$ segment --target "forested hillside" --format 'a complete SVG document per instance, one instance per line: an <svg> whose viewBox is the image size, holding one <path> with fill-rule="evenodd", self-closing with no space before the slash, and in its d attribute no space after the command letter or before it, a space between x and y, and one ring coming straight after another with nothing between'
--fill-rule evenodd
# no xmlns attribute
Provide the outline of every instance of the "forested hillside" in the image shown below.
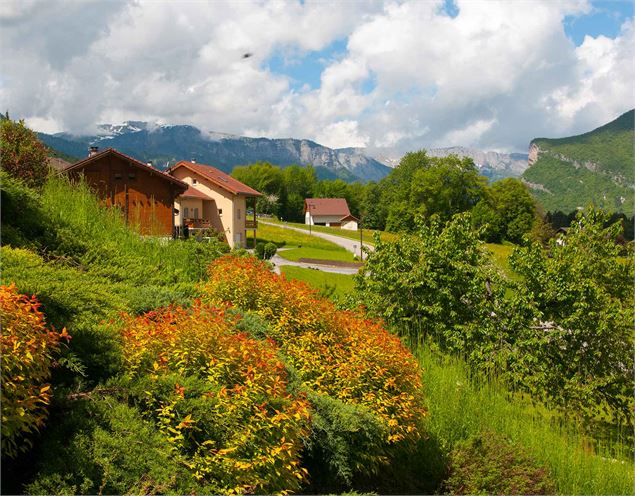
<svg viewBox="0 0 635 496"><path fill-rule="evenodd" d="M635 159L633 146L635 110L631 110L610 123L582 135L557 139L538 138L531 142L529 153L529 167L523 175L523 179L530 185L534 194L547 210L568 212L591 203L611 211L623 212L632 215L635 208Z"/></svg>

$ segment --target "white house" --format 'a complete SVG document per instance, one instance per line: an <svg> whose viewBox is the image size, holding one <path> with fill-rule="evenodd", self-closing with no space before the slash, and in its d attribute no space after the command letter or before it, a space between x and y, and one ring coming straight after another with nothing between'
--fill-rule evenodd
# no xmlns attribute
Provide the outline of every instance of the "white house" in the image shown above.
<svg viewBox="0 0 635 496"><path fill-rule="evenodd" d="M358 219L351 214L345 198L310 198L305 200L304 210L305 218L305 224L309 225L321 225L333 227L340 227L343 229L354 230L358 230Z"/></svg>

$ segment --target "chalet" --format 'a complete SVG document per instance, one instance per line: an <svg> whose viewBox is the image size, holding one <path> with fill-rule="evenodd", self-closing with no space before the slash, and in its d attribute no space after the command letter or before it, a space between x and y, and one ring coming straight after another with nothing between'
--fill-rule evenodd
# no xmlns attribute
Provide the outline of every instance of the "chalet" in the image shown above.
<svg viewBox="0 0 635 496"><path fill-rule="evenodd" d="M358 219L350 213L346 199L340 198L310 198L305 200L304 208L305 220L305 224L310 225L321 225L333 227L340 227L343 229L354 230L358 230Z"/></svg>
<svg viewBox="0 0 635 496"><path fill-rule="evenodd" d="M175 224L179 226L187 226L191 229L199 229L212 228L223 234L230 247L246 247L247 229L253 229L255 235L257 227L256 214L256 199L262 194L214 167L189 161L181 161L170 168L168 172L174 177L187 184L187 190L180 194L175 205Z"/></svg>
<svg viewBox="0 0 635 496"><path fill-rule="evenodd" d="M88 157L65 168L61 171L76 180L83 176L86 182L107 205L119 207L123 213L127 223L136 227L144 234L174 235L174 222L173 207L176 197L187 190L188 185L177 178L111 148L101 151L96 147L91 147Z"/></svg>

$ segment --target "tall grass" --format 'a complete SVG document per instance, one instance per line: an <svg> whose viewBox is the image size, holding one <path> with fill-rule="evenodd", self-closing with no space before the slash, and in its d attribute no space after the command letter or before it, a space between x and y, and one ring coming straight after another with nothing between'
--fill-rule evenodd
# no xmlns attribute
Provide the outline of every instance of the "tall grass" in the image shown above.
<svg viewBox="0 0 635 496"><path fill-rule="evenodd" d="M529 399L511 393L493 377L486 378L471 374L469 366L462 359L435 352L425 343L415 347L415 354L424 370L425 396L429 413L426 422L427 431L440 444L442 452L448 453L456 443L480 432L495 431L527 449L537 460L548 467L557 485L558 492L564 494L633 494L635 473L630 449L618 440L594 445L573 422L532 403Z"/></svg>
<svg viewBox="0 0 635 496"><path fill-rule="evenodd" d="M108 209L103 207L85 183L71 184L65 178L51 177L44 187L41 196L42 207L49 217L48 221L59 227L61 232L57 237L68 237L71 244L75 240L83 245L86 251L82 258L93 270L118 280L126 279L146 283L150 281L164 283L194 282L205 277L205 262L215 257L222 249L218 246L205 246L194 241L172 241L164 237L142 237L126 225L120 211L115 208ZM216 252L210 257L209 251Z"/></svg>

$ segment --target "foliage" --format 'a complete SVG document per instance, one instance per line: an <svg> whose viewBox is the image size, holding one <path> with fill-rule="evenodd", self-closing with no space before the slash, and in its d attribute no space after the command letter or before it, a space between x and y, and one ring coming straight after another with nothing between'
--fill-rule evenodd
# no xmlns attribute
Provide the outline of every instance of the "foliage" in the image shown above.
<svg viewBox="0 0 635 496"><path fill-rule="evenodd" d="M469 439L456 445L450 456L450 474L444 485L444 490L451 494L505 494L509 495L524 494L551 494L555 493L555 488L545 468L538 466L534 460L520 447L510 443L499 435L492 432L487 432Z"/></svg>
<svg viewBox="0 0 635 496"><path fill-rule="evenodd" d="M355 312L337 312L332 303L318 297L315 291L298 281L289 281L270 272L264 264L256 259L225 256L210 265L209 280L203 287L207 300L215 304L229 302L243 309L255 312L269 322L269 337L276 342L290 367L304 388L313 394L328 396L344 403L364 408L374 415L386 430L381 443L376 444L377 436L371 437L354 449L356 457L347 461L352 470L372 471L385 461L385 451L389 446L417 438L417 421L424 413L420 406L419 390L420 384L419 372L409 353L396 337L391 336L379 323L367 320ZM357 463L362 457L365 463Z"/></svg>
<svg viewBox="0 0 635 496"><path fill-rule="evenodd" d="M620 225L602 229L606 216L590 211L562 242L552 241L548 251L538 243L516 249L509 261L515 277L502 278L493 270L471 227L468 216L457 216L442 229L436 222L421 226L418 233L392 243L378 241L365 266L367 277L357 276L357 285L370 311L382 317L416 341L431 335L444 350L461 353L477 368L502 374L512 385L554 405L589 416L605 413L608 420L632 422L632 381L633 367L632 346L633 299L632 284L634 276L632 251L626 259L619 257L624 248L614 243Z"/></svg>
<svg viewBox="0 0 635 496"><path fill-rule="evenodd" d="M589 414L595 414L605 409L612 414L632 420L633 334L633 282L635 273L632 249L626 258L619 257L623 248L614 242L621 230L619 223L603 228L608 215L590 209L586 214L580 214L563 240L552 240L547 252L537 244L519 248L512 254L510 261L512 268L522 276L521 291L523 307L529 311L532 320L525 332L524 342L519 344L516 367L522 367L525 387L559 405L573 407Z"/></svg>
<svg viewBox="0 0 635 496"><path fill-rule="evenodd" d="M27 436L43 427L47 414L47 408L51 399L50 371L55 356L59 353L61 339L71 339L64 328L60 334L47 328L36 297L28 297L17 292L17 287L13 284L9 286L0 286L0 318L2 326L2 333L0 340L2 359L2 386L1 390L2 416L2 451L9 456L15 456L18 452L32 446Z"/></svg>
<svg viewBox="0 0 635 496"><path fill-rule="evenodd" d="M184 462L196 482L211 493L273 492L298 489L307 472L300 466L299 454L309 415L307 402L301 397L292 397L287 391L287 381L284 365L277 356L275 347L268 341L258 341L233 331L233 322L222 310L195 304L190 311L176 308L150 313L140 317L124 316L123 331L125 369L135 402L163 435L165 440Z"/></svg>
<svg viewBox="0 0 635 496"><path fill-rule="evenodd" d="M525 185L517 179L507 178L493 184L488 193L474 208L472 212L472 221L475 227L484 229L483 236L486 241L494 243L500 243L504 240L514 243L520 243L525 235L531 232L533 226L537 221L536 203Z"/></svg>
<svg viewBox="0 0 635 496"><path fill-rule="evenodd" d="M385 319L391 324L410 331L417 338L420 333L434 335L443 346L456 351L474 350L473 344L487 338L487 329L483 325L490 313L495 310L492 291L500 292L502 286L491 282L497 280L497 274L486 265L486 254L480 247L477 235L471 228L469 215L461 214L452 219L444 228L436 218L427 224L422 222L414 235L401 237L397 241L386 243L377 238L374 252L369 253L365 267L365 275L356 275L356 283L362 299L372 313ZM479 353L487 351L480 348Z"/></svg>
<svg viewBox="0 0 635 496"><path fill-rule="evenodd" d="M261 241L257 243L255 249L255 253L256 257L260 259L267 260L271 259L276 253L277 247L274 243L270 242L265 243Z"/></svg>
<svg viewBox="0 0 635 496"><path fill-rule="evenodd" d="M195 481L189 474L181 458L171 450L163 435L134 407L118 401L110 395L96 391L94 395L68 402L63 409L53 416L49 433L41 447L41 463L35 480L26 487L26 494L129 494L133 493L154 494L174 493L189 494L197 488Z"/></svg>
<svg viewBox="0 0 635 496"><path fill-rule="evenodd" d="M486 179L480 176L472 160L468 158L461 159L453 155L441 158L428 157L425 151L407 153L402 159L398 167L379 183L382 190L382 201L387 209L385 230L411 232L416 228L415 218L422 215L427 218L436 214L444 221L448 219L454 214L470 210L479 200L485 189Z"/></svg>
<svg viewBox="0 0 635 496"><path fill-rule="evenodd" d="M26 127L23 121L16 122L4 117L0 122L0 155L2 159L2 169L12 176L23 180L30 186L39 187L45 182L48 172L47 149L38 139L35 133Z"/></svg>

